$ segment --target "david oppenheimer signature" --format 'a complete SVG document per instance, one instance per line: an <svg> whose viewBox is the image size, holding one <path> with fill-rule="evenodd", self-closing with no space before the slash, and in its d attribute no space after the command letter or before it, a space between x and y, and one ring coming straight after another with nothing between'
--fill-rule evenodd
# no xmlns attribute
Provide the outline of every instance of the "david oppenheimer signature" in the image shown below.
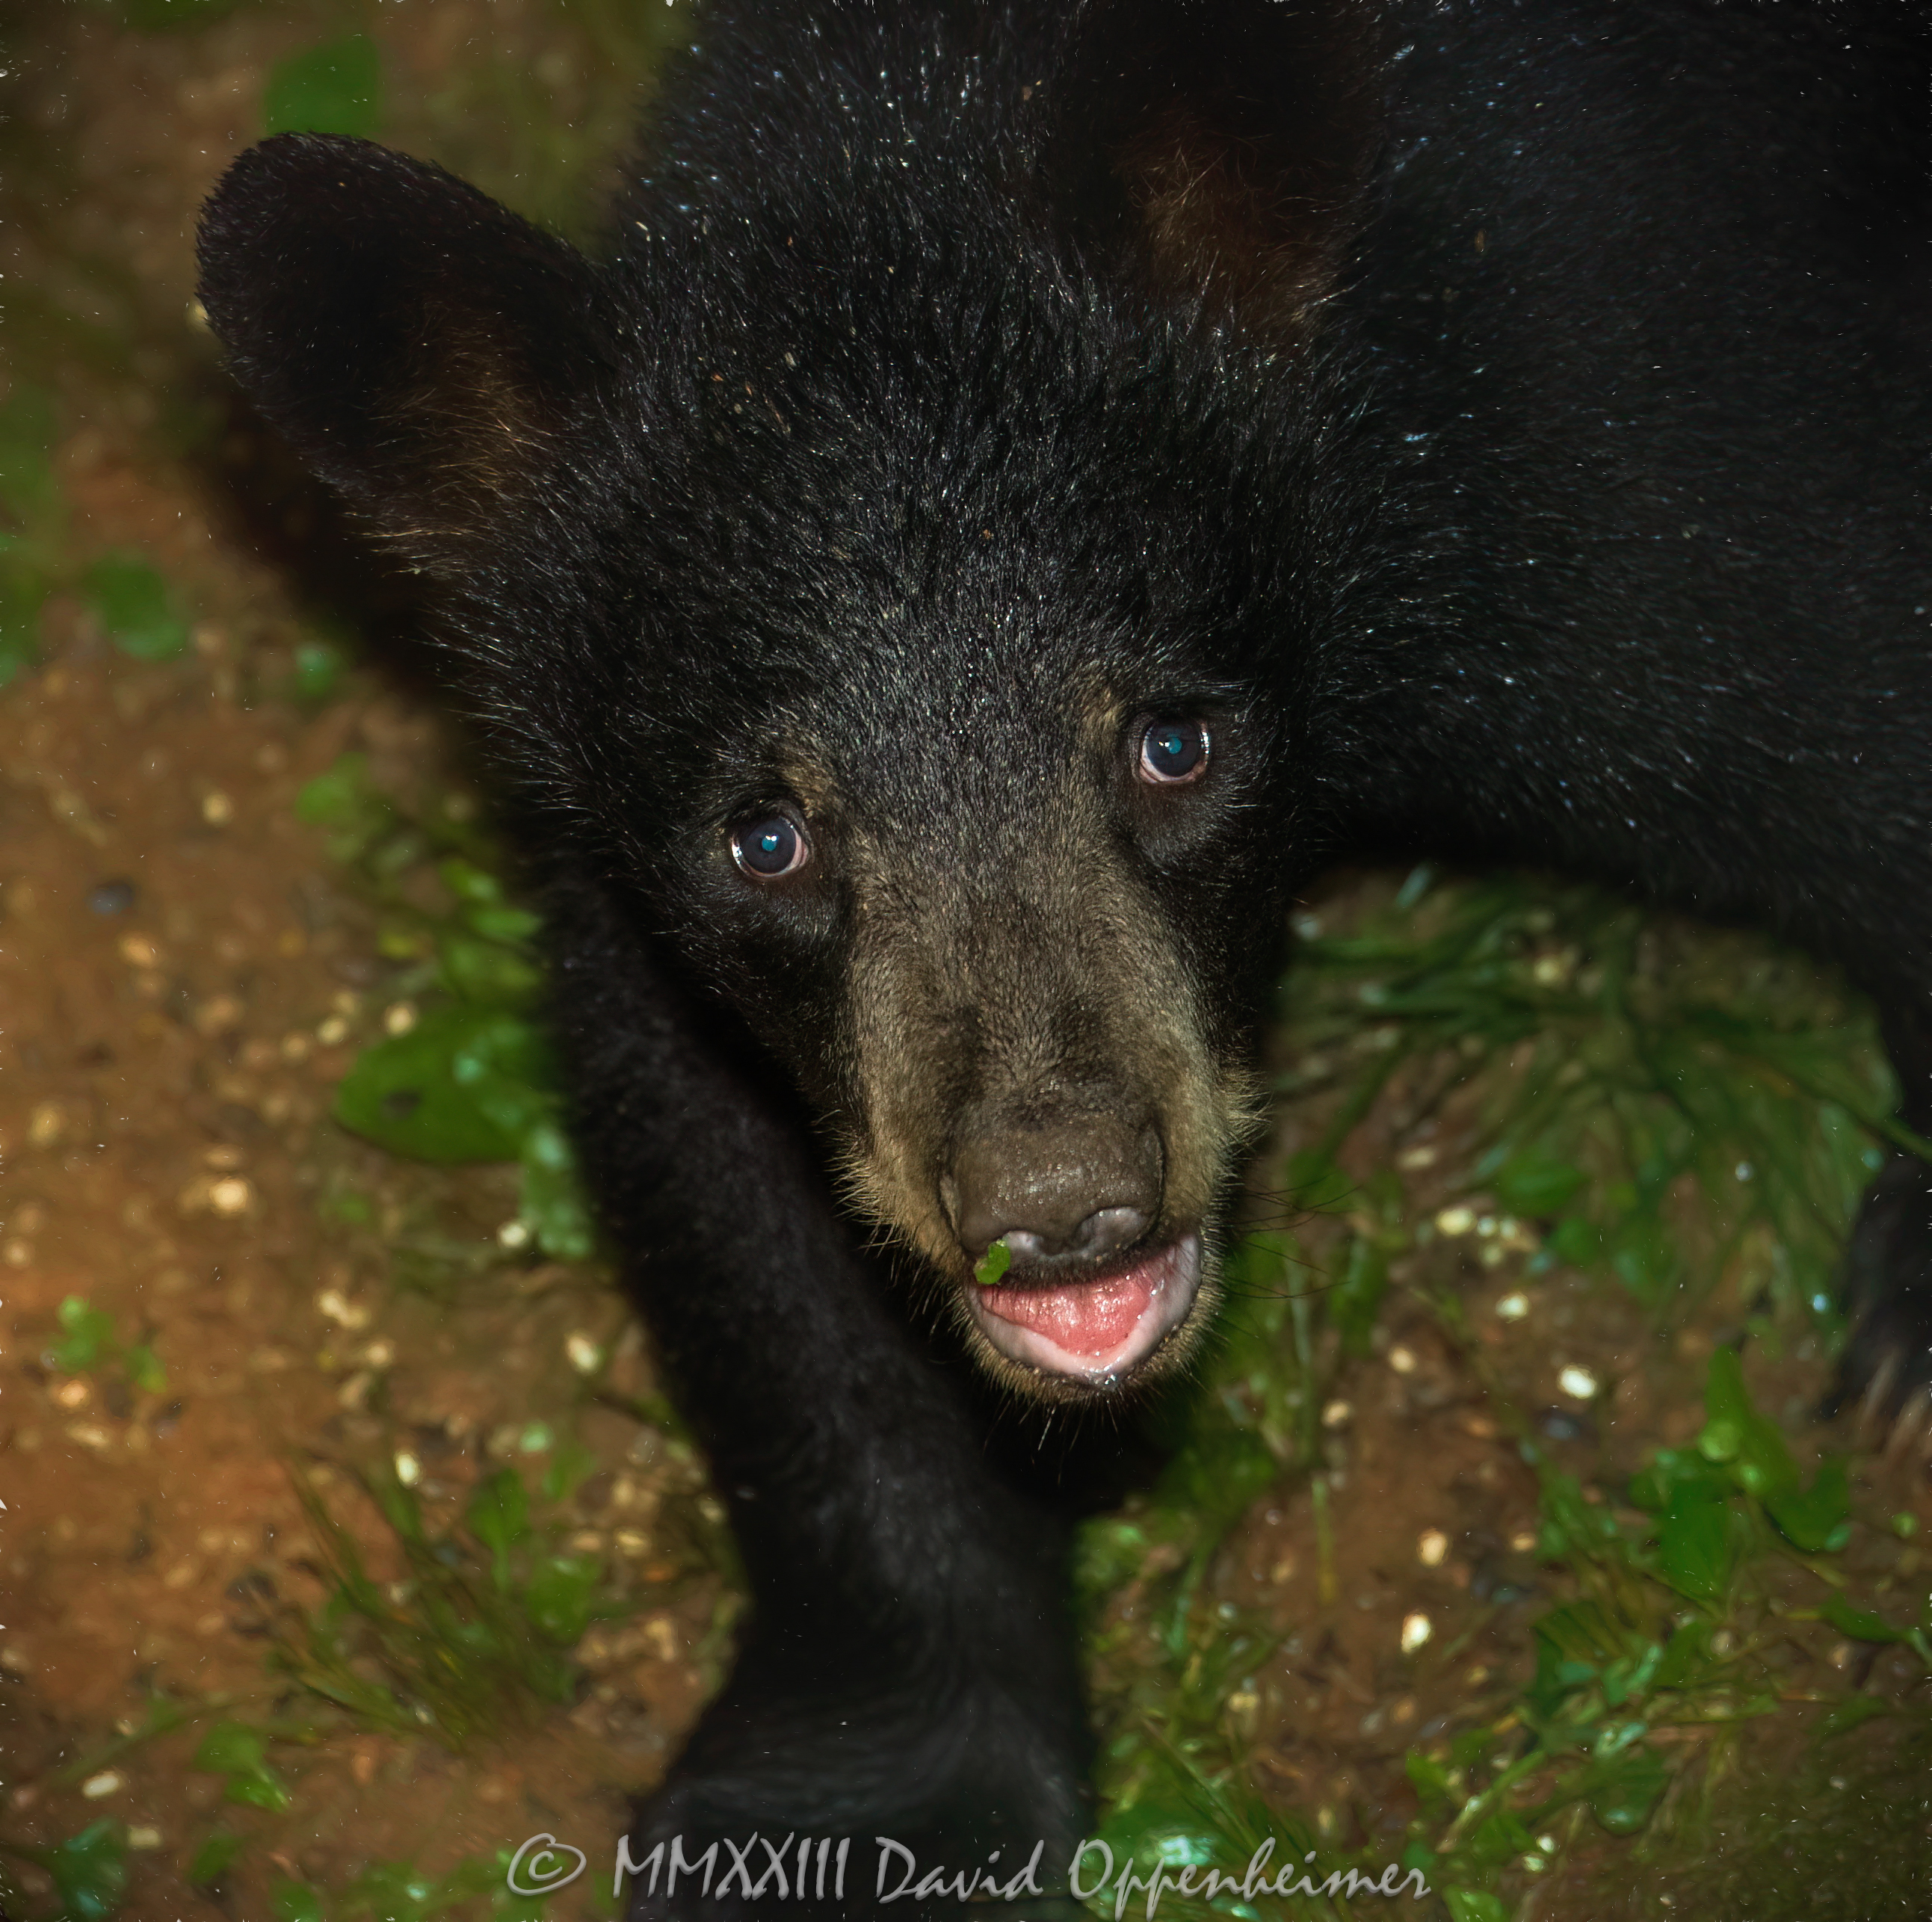
<svg viewBox="0 0 1932 1922"><path fill-rule="evenodd" d="M878 1836L855 1852L853 1838L784 1837L782 1841L755 1834L741 1845L727 1838L688 1854L681 1835L657 1844L640 1859L632 1857L628 1837L618 1842L611 1894L620 1897L626 1876L641 1878L647 1896L697 1884L700 1897L767 1902L845 1900L849 1885L855 1900L870 1899L880 1907L905 1899L996 1897L1008 1902L1047 1893L1038 1879L1046 1844L1037 1843L1023 1866L1001 1865L999 1851L978 1868L921 1867L913 1851L893 1839ZM1209 1900L1216 1897L1426 1896L1432 1892L1420 1870L1390 1864L1376 1877L1352 1868L1320 1874L1312 1850L1300 1861L1273 1865L1276 1842L1265 1840L1240 1870L1154 1862L1143 1873L1130 1858L1118 1864L1111 1846L1096 1838L1082 1841L1067 1868L1066 1879L1073 1895L1084 1902L1112 1891L1116 1921L1138 1896L1150 1922L1166 1892ZM524 1841L510 1863L506 1879L510 1891L524 1897L548 1894L577 1880L587 1867L584 1852L545 1832Z"/></svg>

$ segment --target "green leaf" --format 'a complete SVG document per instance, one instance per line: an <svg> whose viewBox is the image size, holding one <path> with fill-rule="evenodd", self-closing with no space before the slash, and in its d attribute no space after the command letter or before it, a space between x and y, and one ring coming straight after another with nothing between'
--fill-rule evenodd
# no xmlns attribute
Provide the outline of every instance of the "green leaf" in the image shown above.
<svg viewBox="0 0 1932 1922"><path fill-rule="evenodd" d="M51 1351L57 1366L68 1374L89 1371L117 1351L112 1318L79 1297L67 1297L61 1303L57 1316L65 1336L53 1343Z"/></svg>
<svg viewBox="0 0 1932 1922"><path fill-rule="evenodd" d="M1546 1471L1540 1492L1540 1523L1537 1555L1542 1561L1564 1561L1577 1554L1588 1555L1610 1548L1621 1554L1624 1546L1615 1518L1605 1504L1586 1500L1580 1478L1558 1471Z"/></svg>
<svg viewBox="0 0 1932 1922"><path fill-rule="evenodd" d="M1452 1800L1455 1793L1448 1766L1413 1749L1405 1754L1405 1771L1424 1805L1446 1804Z"/></svg>
<svg viewBox="0 0 1932 1922"><path fill-rule="evenodd" d="M598 1573L597 1564L586 1559L554 1557L545 1559L532 1574L524 1592L524 1606L534 1627L548 1639L560 1646L572 1646L581 1639L590 1624Z"/></svg>
<svg viewBox="0 0 1932 1922"><path fill-rule="evenodd" d="M1188 1865L1206 1867L1226 1856L1226 1841L1203 1820L1202 1810L1174 1806L1166 1796L1156 1796L1111 1812L1101 1824L1100 1835L1114 1851L1117 1861L1158 1861L1173 1871ZM1096 1852L1088 1857L1083 1873L1089 1879L1097 1872L1100 1861Z"/></svg>
<svg viewBox="0 0 1932 1922"><path fill-rule="evenodd" d="M283 59L272 67L262 99L265 133L308 132L373 137L380 121L382 81L380 55L375 42L366 34L353 32Z"/></svg>
<svg viewBox="0 0 1932 1922"><path fill-rule="evenodd" d="M1508 1922L1509 1912L1498 1897L1487 1892L1455 1888L1444 1888L1440 1891L1454 1922Z"/></svg>
<svg viewBox="0 0 1932 1922"><path fill-rule="evenodd" d="M1558 1260L1570 1267L1585 1270L1594 1266L1603 1257L1603 1236L1594 1225L1581 1217L1572 1216L1561 1221L1546 1240L1546 1249Z"/></svg>
<svg viewBox="0 0 1932 1922"><path fill-rule="evenodd" d="M405 1543L421 1544L428 1539L420 1498L414 1489L396 1476L392 1463L383 1472L364 1477L365 1487L399 1538Z"/></svg>
<svg viewBox="0 0 1932 1922"><path fill-rule="evenodd" d="M356 861L396 825L397 817L392 805L369 783L367 755L352 751L343 755L328 769L303 785L295 797L292 809L299 821L326 829L331 855L344 862Z"/></svg>
<svg viewBox="0 0 1932 1922"><path fill-rule="evenodd" d="M981 1286L991 1287L998 1284L1010 1267L1012 1256L1006 1240L1002 1237L991 1244L975 1267L974 1277L976 1282Z"/></svg>
<svg viewBox="0 0 1932 1922"><path fill-rule="evenodd" d="M538 996L544 984L541 969L515 948L452 928L438 932L436 949L442 980L451 992L464 1000L484 1005L514 1008L526 1006Z"/></svg>
<svg viewBox="0 0 1932 1922"><path fill-rule="evenodd" d="M1606 1665L1602 1676L1602 1690L1606 1706L1615 1708L1629 1701L1640 1700L1648 1690L1662 1663L1664 1651L1662 1643L1653 1641L1636 1654L1619 1658Z"/></svg>
<svg viewBox="0 0 1932 1922"><path fill-rule="evenodd" d="M1371 1353L1372 1337L1387 1286L1390 1261L1386 1252L1359 1234L1351 1239L1340 1282L1330 1297L1329 1311L1346 1352L1360 1359Z"/></svg>
<svg viewBox="0 0 1932 1922"><path fill-rule="evenodd" d="M122 1358L133 1385L150 1393L163 1393L167 1384L165 1369L150 1345L140 1343L124 1348Z"/></svg>
<svg viewBox="0 0 1932 1922"><path fill-rule="evenodd" d="M121 652L140 660L157 661L176 658L188 647L190 629L160 575L138 554L123 553L104 556L87 569L82 581L86 601L106 634Z"/></svg>
<svg viewBox="0 0 1932 1922"><path fill-rule="evenodd" d="M280 1813L293 1802L290 1792L266 1764L265 1736L260 1731L235 1722L218 1723L203 1739L190 1765L197 1770L226 1776L226 1798L232 1802Z"/></svg>
<svg viewBox="0 0 1932 1922"><path fill-rule="evenodd" d="M1543 1147L1524 1150L1508 1159L1492 1179L1491 1186L1499 1205L1518 1214L1541 1218L1554 1213L1569 1201L1585 1183L1583 1171Z"/></svg>
<svg viewBox="0 0 1932 1922"><path fill-rule="evenodd" d="M1675 1283L1679 1258L1674 1240L1652 1206L1646 1206L1642 1212L1630 1214L1616 1224L1606 1239L1612 1269L1634 1296L1647 1304L1655 1305Z"/></svg>
<svg viewBox="0 0 1932 1922"><path fill-rule="evenodd" d="M1794 1546L1808 1552L1838 1552L1850 1540L1849 1484L1845 1463L1835 1457L1822 1464L1810 1489L1802 1492L1790 1490L1767 1497L1765 1508L1776 1526Z"/></svg>
<svg viewBox="0 0 1932 1922"><path fill-rule="evenodd" d="M1664 1645L1663 1656L1651 1680L1657 1690L1694 1688L1706 1685L1718 1662L1710 1647L1715 1629L1709 1621L1699 1618L1676 1627Z"/></svg>
<svg viewBox="0 0 1932 1922"><path fill-rule="evenodd" d="M1710 1461L1729 1464L1738 1486L1760 1499L1796 1489L1800 1477L1780 1429L1753 1407L1743 1378L1740 1359L1736 1350L1724 1347L1712 1354L1708 1370L1706 1393L1707 1423L1698 1441L1698 1451Z"/></svg>
<svg viewBox="0 0 1932 1922"><path fill-rule="evenodd" d="M190 1885L202 1888L219 1880L241 1853L244 1845L242 1837L218 1829L211 1833L197 1848L188 1873Z"/></svg>
<svg viewBox="0 0 1932 1922"><path fill-rule="evenodd" d="M1861 1692L1846 1696L1829 1712L1820 1726L1819 1735L1821 1740L1850 1732L1868 1721L1894 1712L1894 1705L1882 1698Z"/></svg>
<svg viewBox="0 0 1932 1922"><path fill-rule="evenodd" d="M1727 1591L1736 1558L1731 1508L1724 1496L1706 1484L1685 1481L1672 1489L1659 1523L1658 1571L1671 1586L1696 1602L1710 1606L1720 1602Z"/></svg>
<svg viewBox="0 0 1932 1922"><path fill-rule="evenodd" d="M1732 1471L1744 1490L1761 1501L1796 1492L1802 1477L1781 1429L1768 1417L1754 1412L1744 1424Z"/></svg>
<svg viewBox="0 0 1932 1922"><path fill-rule="evenodd" d="M472 930L488 940L508 945L522 944L532 940L541 930L542 918L530 910L508 905L473 907L465 911L464 919Z"/></svg>
<svg viewBox="0 0 1932 1922"><path fill-rule="evenodd" d="M1655 1513L1666 1509L1674 1492L1681 1486L1694 1484L1706 1490L1714 1498L1723 1499L1730 1487L1730 1478L1723 1469L1712 1466L1694 1451L1664 1449L1658 1450L1651 1462L1634 1475L1629 1486L1629 1497L1634 1506Z"/></svg>
<svg viewBox="0 0 1932 1922"><path fill-rule="evenodd" d="M1593 1764L1586 1772L1586 1792L1593 1813L1600 1825L1615 1834L1630 1834L1643 1827L1669 1783L1670 1771L1657 1751L1636 1742L1609 1759Z"/></svg>
<svg viewBox="0 0 1932 1922"><path fill-rule="evenodd" d="M528 1492L516 1471L506 1468L496 1471L476 1486L465 1509L465 1522L472 1534L496 1558L497 1586L505 1588L508 1582L508 1558L510 1550L530 1536Z"/></svg>
<svg viewBox="0 0 1932 1922"><path fill-rule="evenodd" d="M1893 1627L1878 1615L1854 1607L1835 1591L1828 1597L1819 1610L1821 1617L1851 1639L1878 1643L1900 1643L1908 1639L1908 1632Z"/></svg>
<svg viewBox="0 0 1932 1922"><path fill-rule="evenodd" d="M1105 1516L1090 1518L1076 1531L1072 1581L1083 1609L1097 1608L1111 1591L1134 1576L1144 1565L1150 1546L1146 1531L1131 1520Z"/></svg>
<svg viewBox="0 0 1932 1922"><path fill-rule="evenodd" d="M292 1805L293 1795L274 1774L265 1768L259 1771L236 1771L228 1776L225 1799L236 1804L259 1808L272 1813L284 1813Z"/></svg>
<svg viewBox="0 0 1932 1922"><path fill-rule="evenodd" d="M466 907L487 907L504 904L505 895L502 883L496 875L461 856L451 856L440 863L438 871L445 884Z"/></svg>
<svg viewBox="0 0 1932 1922"><path fill-rule="evenodd" d="M1600 1600L1587 1596L1552 1609L1534 1625L1538 1667L1526 1698L1538 1717L1546 1721L1556 1715L1567 1697L1597 1681L1601 1674L1615 1672L1628 1693L1639 1672L1648 1674L1654 1664L1648 1661L1652 1645L1646 1627L1626 1620Z"/></svg>
<svg viewBox="0 0 1932 1922"><path fill-rule="evenodd" d="M552 1502L566 1502L584 1480L596 1469L598 1458L580 1443L572 1440L558 1450L543 1475L542 1487L545 1498Z"/></svg>
<svg viewBox="0 0 1932 1922"><path fill-rule="evenodd" d="M368 783L367 755L354 752L342 754L331 766L304 784L296 795L293 806L297 817L307 824L340 828L348 825L366 810L374 796Z"/></svg>
<svg viewBox="0 0 1932 1922"><path fill-rule="evenodd" d="M338 1087L334 1114L343 1126L398 1155L441 1163L517 1159L532 1129L548 1119L554 1102L550 1063L539 1033L530 1023L507 1011L466 1006L440 1010L426 1016L407 1033L380 1043L363 1052Z"/></svg>
<svg viewBox="0 0 1932 1922"><path fill-rule="evenodd" d="M1706 1436L1712 1438L1708 1443L1700 1441L1701 1450L1712 1460L1728 1460L1736 1448L1743 1425L1754 1411L1743 1379L1740 1357L1736 1350L1725 1346L1713 1352L1708 1366L1705 1399L1707 1415Z"/></svg>
<svg viewBox="0 0 1932 1922"><path fill-rule="evenodd" d="M524 1139L519 1218L530 1231L543 1252L554 1260L571 1261L587 1261L595 1252L596 1237L590 1201L567 1138L557 1125L544 1121L532 1129Z"/></svg>
<svg viewBox="0 0 1932 1922"><path fill-rule="evenodd" d="M275 1922L326 1922L320 1892L311 1885L284 1879L275 1883L270 1898Z"/></svg>
<svg viewBox="0 0 1932 1922"><path fill-rule="evenodd" d="M503 1882L512 1857L508 1851L501 1851L502 1868L493 1861L478 1858L467 1858L457 1863L442 1878L436 1890L439 1908L485 1895L508 1894Z"/></svg>
<svg viewBox="0 0 1932 1922"><path fill-rule="evenodd" d="M374 1864L350 1885L346 1894L351 1909L387 1922L428 1922L440 1906L435 1882L406 1863Z"/></svg>
<svg viewBox="0 0 1932 1922"><path fill-rule="evenodd" d="M512 1893L508 1882L509 1872L515 1859L512 1850L502 1847L488 1867L491 1922L545 1922L546 1896L521 1896Z"/></svg>
<svg viewBox="0 0 1932 1922"><path fill-rule="evenodd" d="M295 699L306 704L319 704L331 698L338 691L348 664L343 649L332 641L314 638L299 642L294 652L294 670L289 690Z"/></svg>
<svg viewBox="0 0 1932 1922"><path fill-rule="evenodd" d="M46 1852L38 1859L54 1882L62 1903L64 1922L104 1922L118 1914L127 1880L124 1832L119 1822L103 1818Z"/></svg>

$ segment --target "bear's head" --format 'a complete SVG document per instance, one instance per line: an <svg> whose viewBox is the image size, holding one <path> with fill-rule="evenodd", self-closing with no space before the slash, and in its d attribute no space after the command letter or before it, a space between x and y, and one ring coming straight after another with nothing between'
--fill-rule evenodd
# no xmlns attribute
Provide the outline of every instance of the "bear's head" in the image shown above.
<svg viewBox="0 0 1932 1922"><path fill-rule="evenodd" d="M208 204L201 239L202 302L260 410L434 588L442 619L513 779L632 904L638 921L796 1081L854 1205L917 1256L984 1361L1028 1393L1073 1399L1160 1375L1182 1359L1210 1309L1215 1237L1258 1105L1251 1039L1293 868L1318 830L1322 679L1332 549L1352 511L1318 312L1341 265L1373 130L1360 36L1278 1L1076 7L1050 34L1001 32L1002 9L900 10L886 0L830 10L810 35L775 19L716 19L593 259L432 166L348 139L284 135L243 155Z"/></svg>

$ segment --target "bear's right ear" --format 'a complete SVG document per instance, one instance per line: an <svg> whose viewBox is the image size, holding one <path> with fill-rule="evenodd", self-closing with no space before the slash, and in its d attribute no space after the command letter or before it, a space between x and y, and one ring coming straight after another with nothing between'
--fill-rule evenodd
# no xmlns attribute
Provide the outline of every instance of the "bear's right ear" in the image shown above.
<svg viewBox="0 0 1932 1922"><path fill-rule="evenodd" d="M314 470L356 502L422 566L440 571L486 530L498 505L540 469L547 444L584 406L596 371L609 359L596 268L583 256L438 168L365 141L291 133L265 140L235 161L204 208L198 238L200 300L241 386Z"/></svg>
<svg viewBox="0 0 1932 1922"><path fill-rule="evenodd" d="M1367 206L1367 190L1384 130L1384 10L1361 0L1085 0L1070 16L1057 97L1045 103L1054 129L1040 157L1040 177L1052 203L1088 248L1088 259L1157 295L1230 313L1258 331L1290 340L1300 337L1312 312L1334 292Z"/></svg>

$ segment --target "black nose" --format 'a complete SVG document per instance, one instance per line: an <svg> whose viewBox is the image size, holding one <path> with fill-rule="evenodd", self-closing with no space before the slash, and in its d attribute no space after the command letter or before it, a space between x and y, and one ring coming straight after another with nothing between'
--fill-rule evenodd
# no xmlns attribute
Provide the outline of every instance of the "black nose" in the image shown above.
<svg viewBox="0 0 1932 1922"><path fill-rule="evenodd" d="M1130 1245L1144 1234L1160 1212L1163 1156L1155 1129L1082 1115L1059 1124L1040 1128L988 1127L969 1135L955 1155L946 1197L962 1246L976 1262L994 1241L1004 1239L1016 1267L1093 1263Z"/></svg>

